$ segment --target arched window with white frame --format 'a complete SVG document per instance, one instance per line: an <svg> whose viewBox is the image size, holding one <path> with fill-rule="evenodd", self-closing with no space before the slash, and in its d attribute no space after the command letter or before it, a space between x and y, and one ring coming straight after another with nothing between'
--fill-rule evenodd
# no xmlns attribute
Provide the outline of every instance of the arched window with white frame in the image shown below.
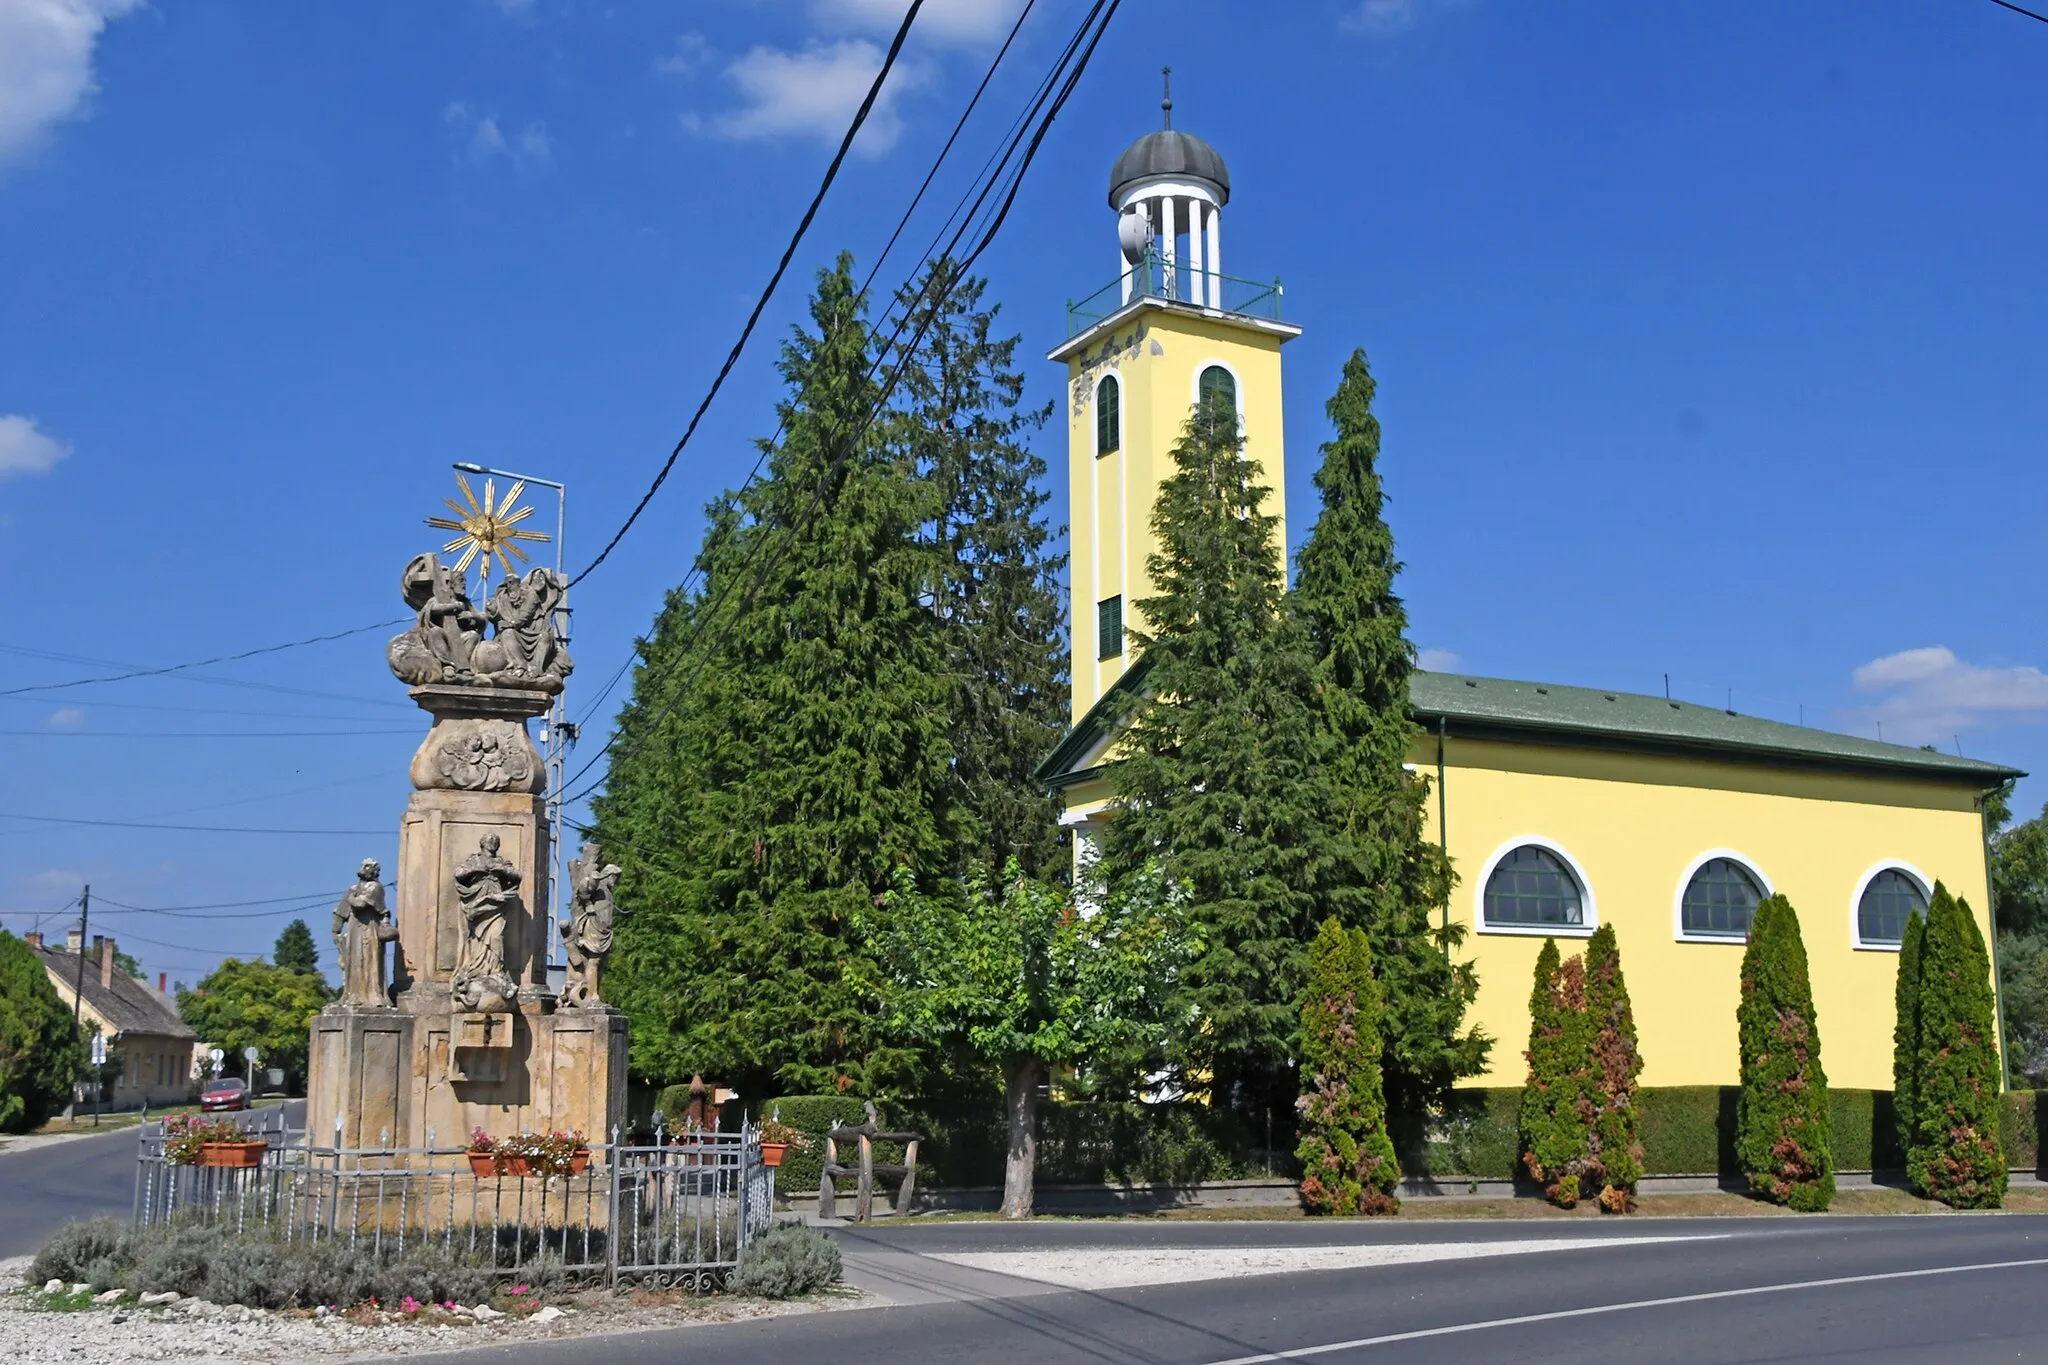
<svg viewBox="0 0 2048 1365"><path fill-rule="evenodd" d="M1582 871L1562 848L1543 839L1527 837L1507 843L1488 863L1480 880L1478 927L1484 932L1571 935L1588 934L1596 927L1593 898Z"/></svg>
<svg viewBox="0 0 2048 1365"><path fill-rule="evenodd" d="M1931 895L1931 884L1918 869L1899 862L1885 862L1870 868L1859 882L1852 904L1854 940L1858 948L1895 950L1901 945L1908 920L1916 916L1925 919Z"/></svg>

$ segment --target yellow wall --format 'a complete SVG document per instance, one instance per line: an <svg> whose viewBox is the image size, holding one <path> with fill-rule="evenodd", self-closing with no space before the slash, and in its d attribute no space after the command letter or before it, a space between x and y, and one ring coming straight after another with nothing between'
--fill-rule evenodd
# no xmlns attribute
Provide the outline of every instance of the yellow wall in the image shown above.
<svg viewBox="0 0 2048 1365"><path fill-rule="evenodd" d="M1123 596L1126 632L1139 621L1132 603L1152 593L1145 560L1157 547L1149 524L1156 489L1174 471L1171 452L1194 405L1198 375L1210 364L1221 364L1235 373L1248 453L1271 489L1266 509L1280 518L1274 553L1285 553L1284 478L1280 346L1297 332L1293 327L1211 315L1150 300L1054 351L1068 366L1073 708L1077 720L1121 674L1133 652L1098 660L1096 603L1113 595ZM1095 394L1102 377L1115 374L1121 383L1122 435L1118 452L1097 457Z"/></svg>
<svg viewBox="0 0 2048 1365"><path fill-rule="evenodd" d="M1445 795L1450 849L1459 880L1452 896L1451 919L1468 927L1461 955L1476 964L1481 990L1471 1017L1496 1039L1490 1072L1471 1084L1518 1085L1524 1081L1528 994L1542 937L1477 930L1483 870L1497 851L1532 835L1567 850L1587 881L1598 920L1615 925L1644 1056L1643 1085L1731 1084L1739 1076L1735 1016L1742 944L1679 940L1676 910L1681 878L1699 856L1716 848L1736 851L1797 909L1809 959L1825 1070L1836 1087L1889 1089L1896 952L1855 947L1853 898L1866 873L1879 862L1903 861L1966 899L1989 935L1981 825L1973 793L1949 784L1812 773L1776 767L1457 738L1454 726L1446 747ZM1412 761L1434 781L1437 746L1433 738L1417 744ZM1432 790L1429 837L1435 840L1438 802ZM1577 942L1560 934L1560 949L1570 956Z"/></svg>

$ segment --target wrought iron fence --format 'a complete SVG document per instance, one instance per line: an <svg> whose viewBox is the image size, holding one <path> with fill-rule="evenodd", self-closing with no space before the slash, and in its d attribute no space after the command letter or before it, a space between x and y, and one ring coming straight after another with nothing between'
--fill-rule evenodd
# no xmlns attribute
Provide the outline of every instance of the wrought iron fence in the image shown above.
<svg viewBox="0 0 2048 1365"><path fill-rule="evenodd" d="M395 1255L431 1243L487 1262L511 1276L542 1256L573 1277L709 1290L736 1268L748 1245L773 1222L774 1174L763 1162L757 1131L656 1133L651 1143L592 1143L587 1163L566 1174L524 1174L473 1165L467 1148L432 1145L420 1148L319 1146L281 1125L247 1129L268 1143L256 1164L243 1168L180 1164L170 1159L162 1122L142 1125L134 1211L139 1226L190 1220L290 1240L333 1241Z"/></svg>
<svg viewBox="0 0 2048 1365"><path fill-rule="evenodd" d="M1067 304L1068 336L1076 335L1140 297L1162 298L1241 315L1280 321L1284 292L1279 279L1255 280L1226 275L1205 266L1198 268L1185 261L1168 261L1155 249L1129 268L1128 276L1121 276L1085 298Z"/></svg>

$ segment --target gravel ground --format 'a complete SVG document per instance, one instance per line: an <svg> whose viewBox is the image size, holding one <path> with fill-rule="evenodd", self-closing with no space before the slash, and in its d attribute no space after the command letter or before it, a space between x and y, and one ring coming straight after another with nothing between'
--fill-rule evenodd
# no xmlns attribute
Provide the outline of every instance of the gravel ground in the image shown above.
<svg viewBox="0 0 2048 1365"><path fill-rule="evenodd" d="M931 1253L932 1258L974 1269L1075 1289L1098 1291L1141 1286L1315 1270L1343 1269L1496 1256L1585 1250L1666 1242L1678 1239L1659 1236L1618 1236L1419 1243L1306 1246L1182 1248L1123 1248L1081 1247L1055 1250Z"/></svg>
<svg viewBox="0 0 2048 1365"><path fill-rule="evenodd" d="M777 1303L721 1297L694 1300L680 1295L640 1296L630 1299L593 1294L564 1299L562 1316L543 1322L509 1317L490 1322L435 1326L418 1323L369 1325L290 1312L268 1312L212 1305L138 1307L134 1301L65 1313L32 1307L41 1297L40 1287L24 1286L0 1296L0 1360L10 1365L126 1365L130 1362L203 1360L241 1365L275 1365L279 1362L358 1360L503 1345L540 1340L738 1320L860 1305L862 1298L852 1293L806 1302ZM0 1261L0 1285L18 1286L29 1265L28 1257Z"/></svg>

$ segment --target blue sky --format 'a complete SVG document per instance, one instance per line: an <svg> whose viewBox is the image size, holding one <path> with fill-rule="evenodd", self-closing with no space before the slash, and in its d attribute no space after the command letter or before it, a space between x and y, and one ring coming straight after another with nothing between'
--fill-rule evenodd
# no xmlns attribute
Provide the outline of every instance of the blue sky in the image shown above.
<svg viewBox="0 0 2048 1365"><path fill-rule="evenodd" d="M1476 673L1673 693L1762 715L1947 747L2048 772L2048 683L2039 625L2048 357L2048 28L1982 0L1624 4L1616 0L1297 0L1275 5L1130 0L1044 152L984 272L1032 357L1061 338L1064 301L1106 282L1115 257L1105 175L1118 150L1157 123L1158 66L1175 66L1176 124L1217 144L1235 180L1222 231L1232 272L1280 276L1303 337L1288 349L1289 515L1306 532L1322 404L1350 347L1366 346L1380 381L1386 470L1418 645ZM675 440L813 186L901 11L901 0L724 0L689 6L563 0L352 0L349 4L0 0L0 538L14 591L0 691L233 652L402 616L396 581L460 459L568 480L572 569L609 535ZM321 920L366 853L393 864L406 762L425 722L384 667L380 631L187 676L0 695L0 813L18 816L353 832L261 836L0 820L0 924L61 929L60 908L90 879L96 914L150 968L190 981L225 954L264 952L291 912ZM872 258L1022 0L929 0L926 20L761 334L661 496L612 560L578 589L571 708L601 734L619 699L596 696L694 552L704 500L743 475L771 421L773 351L815 268L841 246ZM949 207L1085 6L1041 0L938 198ZM1054 397L1059 371L1033 360L1034 396Z"/></svg>

